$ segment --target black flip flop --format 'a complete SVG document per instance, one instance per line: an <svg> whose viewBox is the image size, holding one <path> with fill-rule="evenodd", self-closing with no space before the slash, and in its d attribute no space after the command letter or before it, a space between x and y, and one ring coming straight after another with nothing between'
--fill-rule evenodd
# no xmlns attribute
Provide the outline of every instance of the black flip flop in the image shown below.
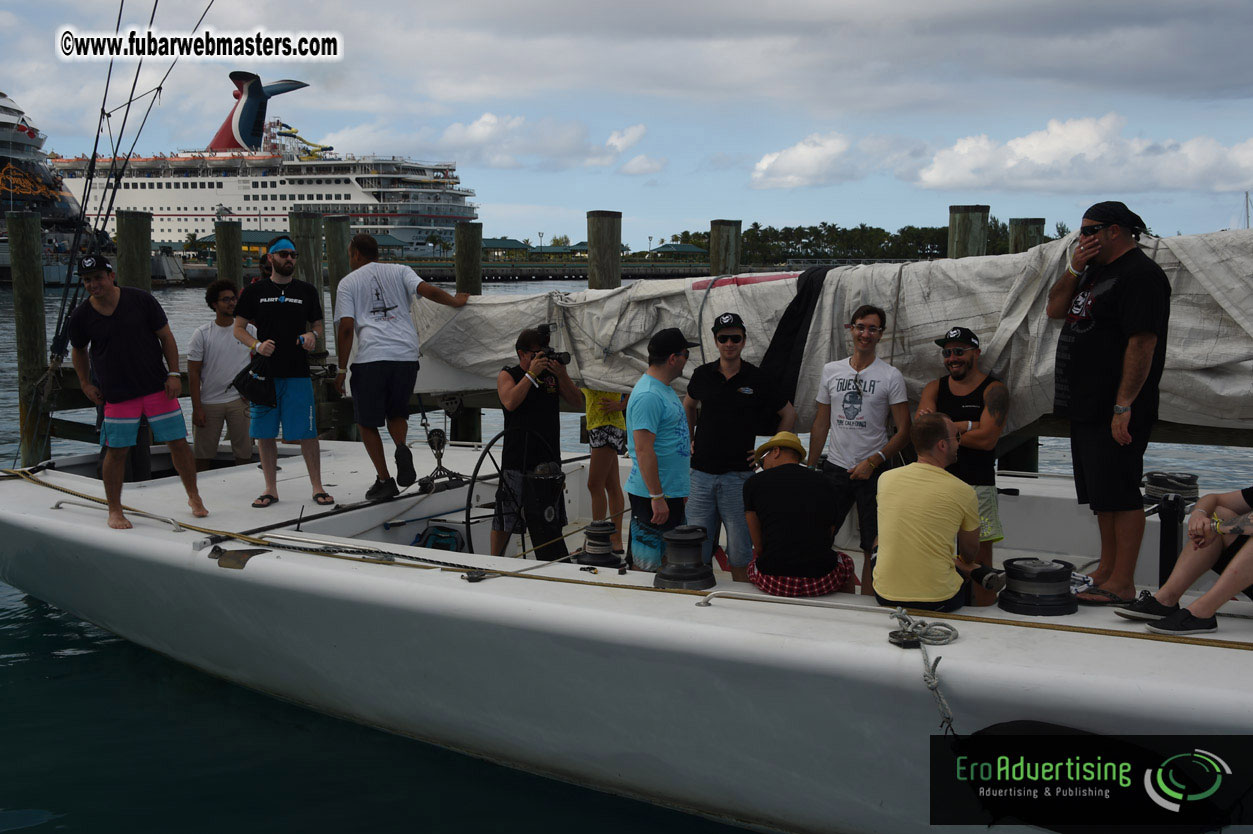
<svg viewBox="0 0 1253 834"><path fill-rule="evenodd" d="M1122 606L1129 605L1135 601L1135 599L1122 599L1112 592L1101 588L1094 587L1080 592L1084 594L1101 597L1103 599L1097 600L1087 600L1078 595L1076 598L1077 603L1082 606L1096 607L1111 606Z"/></svg>
<svg viewBox="0 0 1253 834"><path fill-rule="evenodd" d="M313 495L312 497L316 504L323 506L329 506L334 504L335 502L334 498L326 492L320 492Z"/></svg>
<svg viewBox="0 0 1253 834"><path fill-rule="evenodd" d="M260 496L253 502L251 506L258 509L267 508L279 502L278 497L272 494L266 493Z"/></svg>

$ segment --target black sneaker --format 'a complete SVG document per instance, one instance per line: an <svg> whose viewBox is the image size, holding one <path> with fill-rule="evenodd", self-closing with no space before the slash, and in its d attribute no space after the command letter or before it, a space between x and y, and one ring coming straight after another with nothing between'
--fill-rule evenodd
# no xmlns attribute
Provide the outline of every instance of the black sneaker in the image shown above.
<svg viewBox="0 0 1253 834"><path fill-rule="evenodd" d="M376 480L374 484L368 489L365 496L367 501L380 501L397 496L399 493L395 480L391 478L384 480Z"/></svg>
<svg viewBox="0 0 1253 834"><path fill-rule="evenodd" d="M1139 597L1131 604L1115 608L1114 613L1123 618L1144 621L1159 621L1178 611L1179 605L1166 606L1158 601L1152 592L1146 590L1140 592Z"/></svg>
<svg viewBox="0 0 1253 834"><path fill-rule="evenodd" d="M972 570L970 575L972 580L985 589L997 593L1004 589L1006 584L1006 579L1003 571L999 571L981 566Z"/></svg>
<svg viewBox="0 0 1253 834"><path fill-rule="evenodd" d="M1213 632L1217 630L1217 622L1216 617L1202 618L1195 617L1187 608L1182 608L1162 619L1147 625L1148 630L1157 633L1171 635L1187 635Z"/></svg>
<svg viewBox="0 0 1253 834"><path fill-rule="evenodd" d="M402 488L411 486L417 480L411 450L405 445L396 446L394 457L397 469L396 482Z"/></svg>

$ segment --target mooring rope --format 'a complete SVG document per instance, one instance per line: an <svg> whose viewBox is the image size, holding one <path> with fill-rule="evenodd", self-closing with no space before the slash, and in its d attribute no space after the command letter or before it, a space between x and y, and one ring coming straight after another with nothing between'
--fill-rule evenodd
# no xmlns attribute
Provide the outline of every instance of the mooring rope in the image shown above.
<svg viewBox="0 0 1253 834"><path fill-rule="evenodd" d="M929 657L926 646L931 645L937 646L950 644L956 641L959 635L955 627L946 623L931 623L925 620L916 620L903 608L899 607L889 615L900 624L900 629L896 633L907 639L916 640L923 660L923 683L934 697L941 718L940 725L946 735L957 735L953 725L953 713L941 690L937 670L942 657L937 656L933 663Z"/></svg>

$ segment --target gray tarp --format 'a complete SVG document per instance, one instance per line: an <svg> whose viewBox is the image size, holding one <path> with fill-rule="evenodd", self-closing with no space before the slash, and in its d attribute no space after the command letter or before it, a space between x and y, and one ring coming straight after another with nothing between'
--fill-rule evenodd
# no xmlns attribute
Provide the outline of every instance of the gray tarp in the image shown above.
<svg viewBox="0 0 1253 834"><path fill-rule="evenodd" d="M1007 382L1011 393L1010 431L1052 411L1054 351L1061 322L1047 320L1044 310L1049 288L1063 271L1074 234L1020 254L833 268L828 274L812 321L796 396L801 430L812 422L814 397L823 364L849 355L849 340L842 326L859 304L875 304L889 311L888 329L878 355L902 371L914 402L927 382L944 372L934 340L952 325L968 326L984 339L982 366ZM640 281L617 290L480 297L459 311L428 303L416 303L413 317L423 340L423 352L479 376L490 389L500 368L514 363L513 340L521 329L546 321L556 325L555 346L573 353L572 375L590 388L629 391L644 369L647 339L659 329L674 326L701 341L686 372L718 355L709 329L718 313L736 311L744 318L749 335L744 356L759 362L796 287L796 274L745 275L729 278ZM1253 231L1230 231L1159 239L1145 236L1140 245L1164 268L1173 288L1170 332L1162 394L1161 418L1183 424L1253 428Z"/></svg>

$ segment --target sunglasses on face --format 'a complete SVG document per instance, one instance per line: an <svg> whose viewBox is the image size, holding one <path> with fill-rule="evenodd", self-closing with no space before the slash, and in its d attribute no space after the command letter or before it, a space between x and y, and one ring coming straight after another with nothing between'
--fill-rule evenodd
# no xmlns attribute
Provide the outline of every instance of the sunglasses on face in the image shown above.
<svg viewBox="0 0 1253 834"><path fill-rule="evenodd" d="M232 303L236 302L237 298L235 295L223 295L218 297L218 302L221 303L223 302Z"/></svg>
<svg viewBox="0 0 1253 834"><path fill-rule="evenodd" d="M293 258L293 259L297 257L297 253L293 250L281 250L281 251L269 253L269 257L272 259L276 257Z"/></svg>
<svg viewBox="0 0 1253 834"><path fill-rule="evenodd" d="M1079 230L1080 235L1085 237L1094 235L1100 231L1117 224L1104 223L1102 224L1094 224L1080 227Z"/></svg>
<svg viewBox="0 0 1253 834"><path fill-rule="evenodd" d="M844 327L859 334L867 333L873 335L883 331L884 328L875 325L855 324L849 324Z"/></svg>
<svg viewBox="0 0 1253 834"><path fill-rule="evenodd" d="M724 343L739 344L743 340L743 336L739 334L721 334L716 337L718 343Z"/></svg>
<svg viewBox="0 0 1253 834"><path fill-rule="evenodd" d="M689 350L685 349L685 350L679 352L675 354L675 355L685 359L689 358Z"/></svg>
<svg viewBox="0 0 1253 834"><path fill-rule="evenodd" d="M946 348L941 350L942 358L948 358L951 356L961 357L974 348L954 348L950 349Z"/></svg>

